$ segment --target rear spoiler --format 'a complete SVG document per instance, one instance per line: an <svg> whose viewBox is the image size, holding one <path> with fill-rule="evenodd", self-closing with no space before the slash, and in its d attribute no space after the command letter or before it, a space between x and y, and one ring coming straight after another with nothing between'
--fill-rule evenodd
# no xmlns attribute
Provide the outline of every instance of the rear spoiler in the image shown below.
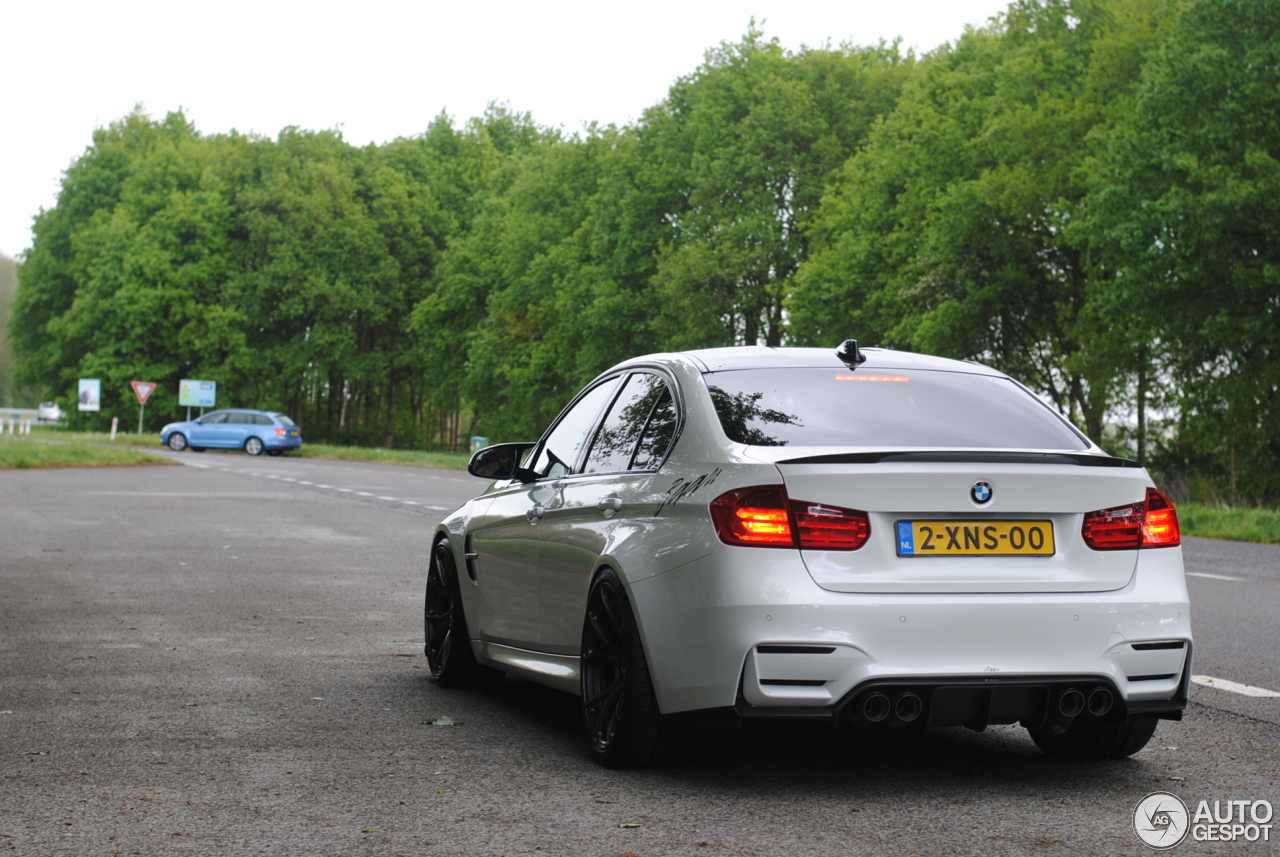
<svg viewBox="0 0 1280 857"><path fill-rule="evenodd" d="M1076 453L1048 453L985 451L884 451L880 452L840 453L804 457L775 461L777 465L790 464L866 464L904 462L1040 464L1099 467L1142 468L1138 462L1117 457Z"/></svg>

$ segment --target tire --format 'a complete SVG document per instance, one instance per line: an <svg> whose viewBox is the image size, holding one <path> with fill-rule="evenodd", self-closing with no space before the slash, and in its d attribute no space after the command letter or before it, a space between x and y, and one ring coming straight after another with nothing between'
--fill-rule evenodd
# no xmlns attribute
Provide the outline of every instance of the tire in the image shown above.
<svg viewBox="0 0 1280 857"><path fill-rule="evenodd" d="M169 437L167 443L170 449L176 452L181 452L188 447L187 437L179 432L174 432Z"/></svg>
<svg viewBox="0 0 1280 857"><path fill-rule="evenodd" d="M470 687L495 683L505 677L504 673L478 663L471 649L457 572L449 539L443 538L436 542L431 558L424 599L424 649L432 681L444 687Z"/></svg>
<svg viewBox="0 0 1280 857"><path fill-rule="evenodd" d="M1062 732L1052 727L1029 730L1032 740L1048 756L1063 759L1086 760L1121 759L1132 755L1144 748L1153 735L1158 724L1158 718L1147 715L1137 714L1113 721L1093 718L1078 718Z"/></svg>
<svg viewBox="0 0 1280 857"><path fill-rule="evenodd" d="M245 452L251 456L257 456L262 454L265 448L263 441L259 438L255 436L251 436L245 441L244 448Z"/></svg>
<svg viewBox="0 0 1280 857"><path fill-rule="evenodd" d="M581 666L581 707L586 734L596 760L604 766L614 768L656 768L674 765L686 746L686 730L660 713L633 611L621 581L612 569L604 569L596 578L589 591L583 632Z"/></svg>

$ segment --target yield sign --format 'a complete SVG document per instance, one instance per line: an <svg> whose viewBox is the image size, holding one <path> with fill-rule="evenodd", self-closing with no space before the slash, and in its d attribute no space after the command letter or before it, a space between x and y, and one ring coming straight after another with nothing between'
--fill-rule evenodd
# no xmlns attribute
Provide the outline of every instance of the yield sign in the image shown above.
<svg viewBox="0 0 1280 857"><path fill-rule="evenodd" d="M144 406L157 385L153 382L131 381L131 385L136 396L140 404Z"/></svg>

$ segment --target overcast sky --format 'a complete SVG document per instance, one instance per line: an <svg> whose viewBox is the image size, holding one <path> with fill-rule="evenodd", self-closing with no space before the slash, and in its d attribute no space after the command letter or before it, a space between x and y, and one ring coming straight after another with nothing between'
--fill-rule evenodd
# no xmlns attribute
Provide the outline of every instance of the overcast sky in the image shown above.
<svg viewBox="0 0 1280 857"><path fill-rule="evenodd" d="M62 171L88 146L93 130L125 115L139 102L153 117L181 107L202 133L236 130L273 136L286 125L315 129L341 128L346 140L358 145L418 134L444 109L459 122L481 113L488 101L505 101L543 124L577 130L587 121L624 124L664 97L671 82L697 68L707 47L743 36L753 16L788 49L846 41L863 45L900 36L920 53L957 38L967 24L981 25L1007 7L1007 0L846 0L840 3L799 0L651 0L645 3L572 2L458 2L367 0L361 3L293 2L188 2L13 0L0 13L4 41L0 56L0 252L13 257L31 245L31 217L54 203Z"/></svg>

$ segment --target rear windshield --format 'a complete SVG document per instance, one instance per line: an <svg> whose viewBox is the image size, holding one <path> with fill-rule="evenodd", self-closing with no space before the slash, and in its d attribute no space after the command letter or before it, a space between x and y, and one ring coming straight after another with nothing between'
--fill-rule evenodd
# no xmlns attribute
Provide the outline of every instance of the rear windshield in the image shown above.
<svg viewBox="0 0 1280 857"><path fill-rule="evenodd" d="M756 369L709 373L705 378L722 427L729 438L739 443L768 446L841 446L1046 449L1077 450L1088 448L1080 436L1038 399L1008 379L984 375L928 370L901 370Z"/></svg>

